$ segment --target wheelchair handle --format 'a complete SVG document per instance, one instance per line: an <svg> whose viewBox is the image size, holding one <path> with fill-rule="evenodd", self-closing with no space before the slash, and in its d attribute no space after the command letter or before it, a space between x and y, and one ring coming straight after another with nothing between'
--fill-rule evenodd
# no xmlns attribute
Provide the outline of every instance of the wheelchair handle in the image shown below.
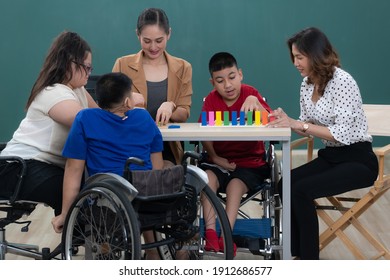
<svg viewBox="0 0 390 280"><path fill-rule="evenodd" d="M201 160L202 159L202 155L199 153L192 151L186 151L183 156L182 163L182 165L187 165L187 160L188 158L192 158L197 160Z"/></svg>
<svg viewBox="0 0 390 280"><path fill-rule="evenodd" d="M19 174L18 175L18 179L14 192L10 198L9 200L9 204L13 204L18 198L22 183L25 175L26 175L27 171L27 165L24 159L20 157L16 156L1 156L0 160L3 161L14 161L18 162L21 166L21 169Z"/></svg>
<svg viewBox="0 0 390 280"><path fill-rule="evenodd" d="M126 171L130 169L129 168L130 164L135 164L140 166L144 166L145 162L141 159L136 157L130 157L126 160L125 169Z"/></svg>
<svg viewBox="0 0 390 280"><path fill-rule="evenodd" d="M186 151L183 156L182 163L181 163L184 168L184 174L188 173L187 172L187 159L190 158L196 159L199 160L202 158L202 155L196 152L192 151Z"/></svg>
<svg viewBox="0 0 390 280"><path fill-rule="evenodd" d="M188 160L186 159L191 158L199 160L202 158L202 155L198 153L191 151L186 151L183 156L182 163L186 171L187 161ZM144 164L145 164L143 160L136 157L131 157L126 160L125 169L127 172L129 169L130 164L135 164L140 166L144 166Z"/></svg>

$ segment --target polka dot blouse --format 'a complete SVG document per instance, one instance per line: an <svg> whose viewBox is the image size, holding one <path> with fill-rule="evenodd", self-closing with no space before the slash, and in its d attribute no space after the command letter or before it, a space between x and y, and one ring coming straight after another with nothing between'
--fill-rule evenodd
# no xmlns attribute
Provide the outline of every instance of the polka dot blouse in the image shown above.
<svg viewBox="0 0 390 280"><path fill-rule="evenodd" d="M358 86L352 76L340 68L336 68L333 77L328 83L324 91L324 95L315 103L311 100L314 89L314 84L307 84L307 76L303 81L301 85L300 96L300 105L301 111L299 119L305 122L310 122L314 124L328 127L336 141L321 140L327 146L340 146L349 145L354 143L367 141L372 142L372 138L368 133L367 119L362 108L362 100Z"/></svg>

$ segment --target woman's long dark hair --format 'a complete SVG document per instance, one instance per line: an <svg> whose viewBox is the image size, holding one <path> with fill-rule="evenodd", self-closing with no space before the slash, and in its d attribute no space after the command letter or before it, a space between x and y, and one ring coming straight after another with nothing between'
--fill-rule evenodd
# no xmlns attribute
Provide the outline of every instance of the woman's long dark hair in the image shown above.
<svg viewBox="0 0 390 280"><path fill-rule="evenodd" d="M91 53L91 49L87 42L74 32L64 31L56 37L50 48L38 77L32 88L29 98L26 105L26 111L36 97L45 87L53 85L57 83L67 84L72 78L72 62L75 62L76 69L83 70L82 65L88 53Z"/></svg>
<svg viewBox="0 0 390 280"><path fill-rule="evenodd" d="M321 97L327 84L332 78L336 67L340 67L340 64L338 55L325 34L317 28L313 27L310 27L299 32L291 37L287 42L289 48L292 61L294 62L294 57L292 53L292 45L294 44L298 51L307 57L311 64L311 72L307 81L308 83L317 85L317 90Z"/></svg>

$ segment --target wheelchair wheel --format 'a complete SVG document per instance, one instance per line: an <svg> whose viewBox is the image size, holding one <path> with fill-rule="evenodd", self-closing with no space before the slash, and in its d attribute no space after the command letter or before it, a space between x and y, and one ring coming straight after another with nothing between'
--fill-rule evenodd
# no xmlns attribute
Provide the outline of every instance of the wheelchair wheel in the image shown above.
<svg viewBox="0 0 390 280"><path fill-rule="evenodd" d="M95 182L80 193L71 207L66 219L62 236L63 258L68 259L109 260L140 259L141 249L140 233L138 223L138 219L136 214L129 199L121 189L106 182Z"/></svg>
<svg viewBox="0 0 390 280"><path fill-rule="evenodd" d="M224 208L215 193L206 185L202 190L197 200L197 210L196 217L193 223L194 227L198 230L188 239L179 241L169 245L162 246L158 248L161 259L185 259L198 260L219 259L224 260L233 259L233 243L230 225ZM201 199L205 199L209 201L215 213L217 224L217 230L224 239L224 252L218 252L206 251L204 248L206 240L205 239L205 225L203 217L204 215L201 205ZM159 232L155 232L155 236L158 241L168 237Z"/></svg>

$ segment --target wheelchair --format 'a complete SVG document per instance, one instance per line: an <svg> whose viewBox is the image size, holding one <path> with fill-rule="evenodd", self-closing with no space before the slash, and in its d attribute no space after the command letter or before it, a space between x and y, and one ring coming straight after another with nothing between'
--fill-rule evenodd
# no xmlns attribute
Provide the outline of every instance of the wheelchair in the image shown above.
<svg viewBox="0 0 390 280"><path fill-rule="evenodd" d="M46 260L56 258L61 254L60 246L57 246L51 253L50 248L42 248L41 251L37 245L27 244L15 244L7 242L6 237L6 226L13 224L25 225L21 228L21 232L28 232L31 221L28 220L20 221L21 218L28 217L35 209L39 203L39 202L20 200L19 195L20 190L27 168L25 161L22 158L13 156L0 156L0 164L8 162L13 162L18 165L20 169L17 182L13 193L8 196L0 196L0 211L6 214L4 217L0 217L0 260L5 260L5 255L8 253L39 260L46 259ZM0 143L0 151L4 149L6 144L4 143Z"/></svg>
<svg viewBox="0 0 390 280"><path fill-rule="evenodd" d="M13 194L9 197L0 197L0 210L7 213L6 217L0 219L0 260L5 259L5 254L10 253L35 259L102 260L141 259L141 251L150 248L157 248L161 259L176 259L178 254L185 259L233 259L233 242L231 236L231 231L225 211L215 195L208 187L206 174L198 167L186 165L186 158L198 156L193 153L186 153L183 163L183 185L180 191L174 194L168 194L156 196L144 196L138 195L138 191L129 181L118 175L109 173L97 174L87 179L85 186L72 205L65 222L60 244L51 252L49 248L44 248L40 252L38 246L25 244L12 244L7 242L5 238L5 227L11 223L25 224L21 231L28 231L29 221L19 221L20 218L32 213L39 202L18 200L18 195L27 168L24 160L18 157L0 157L0 162L13 161L21 167L17 185ZM209 252L204 250L205 240L203 216L200 200L202 198L208 199L212 204L219 222L221 234L225 237L225 252ZM146 230L153 230L155 242L147 244L141 244L141 233Z"/></svg>
<svg viewBox="0 0 390 280"><path fill-rule="evenodd" d="M62 250L64 259L140 259L142 250L156 248L161 259L233 259L233 244L230 226L224 209L216 196L207 185L207 174L196 166L186 165L189 157L195 158L199 156L192 152L186 152L182 164L183 183L177 192L154 195L144 195L139 193L136 182L130 183L138 171L131 172L127 168L130 163L143 164L138 159L130 158L125 167L124 177L108 173L96 174L90 177L69 210L64 226L62 238ZM215 211L225 243L224 252L209 252L204 249L205 241L205 233L202 208L200 203L201 199L209 199ZM153 242L142 244L141 233L148 230L153 232L154 238ZM150 189L152 186L145 186ZM153 170L148 173L153 174Z"/></svg>
<svg viewBox="0 0 390 280"><path fill-rule="evenodd" d="M264 144L267 144L265 156L267 164L269 165L270 172L269 177L255 189L250 191L242 197L238 213L238 217L232 230L232 236L233 240L237 246L237 253L251 254L255 256L263 257L266 260L277 260L282 259L282 246L283 242L282 219L283 209L281 197L278 192L277 186L281 176L281 164L278 160L275 147L279 143L275 141L271 141ZM221 192L217 192L217 196L222 205L226 206L226 195ZM192 141L191 144L195 145L195 151L199 153L201 148L199 141ZM199 161L192 161L193 164L199 166L203 160ZM203 153L203 158L208 155Z"/></svg>

